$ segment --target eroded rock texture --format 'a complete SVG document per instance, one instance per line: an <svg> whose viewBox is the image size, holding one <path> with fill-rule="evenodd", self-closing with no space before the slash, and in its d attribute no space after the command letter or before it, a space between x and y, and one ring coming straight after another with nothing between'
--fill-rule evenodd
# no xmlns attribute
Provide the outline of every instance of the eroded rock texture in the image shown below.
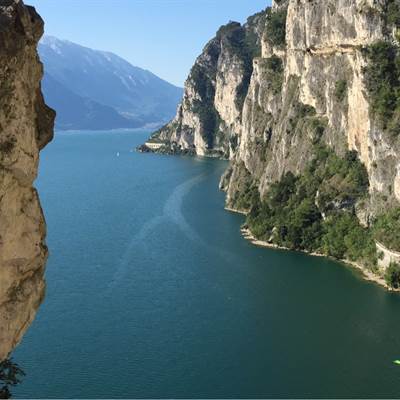
<svg viewBox="0 0 400 400"><path fill-rule="evenodd" d="M38 170L39 152L52 138L55 113L45 105L41 91L40 84L43 72L36 50L37 44L43 33L43 22L33 7L25 6L21 0L0 0L0 360L4 359L18 343L34 318L45 292L44 271L48 251L45 243L46 227L37 192L33 186Z"/></svg>
<svg viewBox="0 0 400 400"><path fill-rule="evenodd" d="M235 153L242 126L242 115L243 103L247 93L252 73L252 59L261 52L261 37L265 21L265 13L260 13L250 18L244 26L234 22L222 27L218 32L215 38L210 41L196 61L185 84L184 97L174 120L156 133L156 138L168 142L172 151L188 150L204 156L231 157Z"/></svg>
<svg viewBox="0 0 400 400"><path fill-rule="evenodd" d="M237 199L246 186L256 184L262 196L273 181L279 180L286 172L300 173L313 154L315 143L327 145L341 155L347 150L356 150L368 170L370 185L369 201L360 210L360 215L366 224L369 218L383 208L395 205L400 198L400 164L398 142L380 128L371 112L370 101L365 83L366 48L379 41L395 43L400 36L387 23L387 8L394 0L282 0L273 2L273 7L250 18L244 26L232 23L222 28L197 60L186 83L183 101L174 120L154 135L153 139L167 143L161 151L173 152L186 151L205 156L222 156L232 160L220 186L227 192L227 205L235 209ZM284 19L283 38L279 23Z"/></svg>

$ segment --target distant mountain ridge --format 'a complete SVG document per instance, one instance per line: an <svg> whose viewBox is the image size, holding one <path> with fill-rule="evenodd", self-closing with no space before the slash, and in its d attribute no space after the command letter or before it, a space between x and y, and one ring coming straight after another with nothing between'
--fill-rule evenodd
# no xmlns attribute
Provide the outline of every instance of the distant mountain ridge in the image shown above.
<svg viewBox="0 0 400 400"><path fill-rule="evenodd" d="M148 71L135 66L113 53L95 50L64 40L49 36L45 36L39 44L39 53L44 66L43 91L46 99L50 106L57 110L56 127L61 130L72 129L94 129L135 128L144 126L149 124L154 125L161 124L170 119L175 113L183 92L181 89L165 81Z"/></svg>

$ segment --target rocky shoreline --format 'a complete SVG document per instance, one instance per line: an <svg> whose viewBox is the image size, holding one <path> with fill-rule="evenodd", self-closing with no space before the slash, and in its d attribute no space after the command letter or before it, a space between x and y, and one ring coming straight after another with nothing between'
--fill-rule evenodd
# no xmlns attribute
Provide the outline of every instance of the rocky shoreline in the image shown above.
<svg viewBox="0 0 400 400"><path fill-rule="evenodd" d="M385 288L389 291L393 291L400 292L400 289L395 289L388 286L384 278L375 274L364 267L359 263L344 259L338 260L321 253L304 251L298 250L301 252L312 256L329 258L335 261L338 261L348 266L355 268L361 272L364 279L372 282L376 283ZM280 250L291 251L291 249L271 243L257 239L251 232L248 228L241 228L241 232L243 237L254 245L271 249Z"/></svg>
<svg viewBox="0 0 400 400"><path fill-rule="evenodd" d="M272 7L250 16L245 24L231 22L221 27L196 60L186 82L182 101L173 120L151 135L147 143L158 153L225 157L231 161L219 187L226 193L228 211L239 212L233 208L251 209L267 193L273 183L281 183L284 191L289 193L288 187L296 185L290 176L303 179L304 187L313 187L307 194L307 201L317 207L324 220L327 212L336 213L338 220L332 220L332 235L342 238L345 231L352 229L355 233L345 247L364 247L366 257L372 259L378 249L378 267L383 271L392 264L400 264L400 256L389 249L381 250L373 235L364 236L363 229L385 211L398 208L400 199L400 173L399 168L400 140L393 137L387 129L394 121L395 109L379 116L375 112L383 99L376 95L386 91L388 81L398 82L388 91L393 100L398 99L399 78L382 68L390 54L400 58L400 48L396 35L400 27L400 10L388 12L383 2L346 0L327 1L272 0ZM373 272L356 262L340 260L362 272L365 278L389 289L380 271ZM312 173L303 177L317 165L322 175L313 180ZM276 246L248 238L265 247ZM349 257L350 252L342 251L337 257ZM397 70L393 61L389 69ZM296 211L292 203L290 211ZM349 210L353 218L347 218ZM286 175L289 180L282 183Z"/></svg>
<svg viewBox="0 0 400 400"><path fill-rule="evenodd" d="M400 287L399 289L395 289L388 286L384 278L380 276L375 274L367 269L361 264L350 260L344 259L338 260L321 253L315 252L310 252L298 250L300 252L307 254L311 256L328 258L346 265L356 269L361 272L363 278L368 281L373 282L385 288L386 290L394 292L400 292ZM281 246L265 241L260 240L256 238L248 228L242 227L241 229L241 233L244 239L250 241L253 245L270 249L289 251L294 251L286 247ZM246 215L246 212L237 210L229 207L225 207L225 210L231 212L239 214Z"/></svg>

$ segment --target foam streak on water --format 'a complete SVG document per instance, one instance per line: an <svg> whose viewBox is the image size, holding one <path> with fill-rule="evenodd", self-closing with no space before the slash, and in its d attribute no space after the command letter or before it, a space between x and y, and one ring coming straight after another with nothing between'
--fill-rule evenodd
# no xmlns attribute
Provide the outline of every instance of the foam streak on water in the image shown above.
<svg viewBox="0 0 400 400"><path fill-rule="evenodd" d="M126 268L129 268L130 264L130 257L136 248L145 246L145 240L159 225L169 220L175 223L189 239L198 243L198 244L202 244L202 240L186 221L182 213L182 205L184 197L189 193L194 186L206 178L206 175L203 174L196 177L189 179L181 185L177 186L165 203L163 215L155 217L149 221L145 223L141 229L131 240L128 247L125 252L121 261L110 284L110 288L114 288L126 274Z"/></svg>
<svg viewBox="0 0 400 400"><path fill-rule="evenodd" d="M36 320L13 357L26 374L23 383L12 390L16 398L371 398L397 398L400 394L400 369L392 361L400 358L400 297L362 280L356 272L330 260L292 252L269 250L253 246L241 237L240 228L244 217L224 211L224 194L218 190L218 182L228 163L216 160L135 153L130 151L145 140L149 132L57 133L55 140L42 152L40 176L37 183L48 224L48 242L50 254L47 270L47 295Z"/></svg>

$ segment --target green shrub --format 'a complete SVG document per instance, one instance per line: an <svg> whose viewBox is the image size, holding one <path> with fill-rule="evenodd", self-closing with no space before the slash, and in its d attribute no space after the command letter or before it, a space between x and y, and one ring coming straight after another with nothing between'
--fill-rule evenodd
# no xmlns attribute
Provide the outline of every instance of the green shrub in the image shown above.
<svg viewBox="0 0 400 400"><path fill-rule="evenodd" d="M304 118L308 116L314 116L316 115L316 111L314 107L313 106L301 103L299 103L298 108L298 114L299 118Z"/></svg>
<svg viewBox="0 0 400 400"><path fill-rule="evenodd" d="M217 33L217 37L222 43L224 48L229 51L237 55L241 59L247 63L251 64L252 60L251 52L252 50L248 48L247 44L246 31L239 22L231 22L226 25L221 27Z"/></svg>
<svg viewBox="0 0 400 400"><path fill-rule="evenodd" d="M244 103L247 95L249 86L250 84L250 78L247 79L246 76L238 86L236 91L235 102L236 107L242 112L243 110Z"/></svg>
<svg viewBox="0 0 400 400"><path fill-rule="evenodd" d="M219 127L220 121L219 115L215 109L214 105L215 89L211 79L207 73L207 69L202 66L195 64L191 71L190 79L191 79L196 90L200 97L200 99L193 102L192 107L192 111L198 115L201 122L202 130L202 135L206 140L209 148L213 147L213 143Z"/></svg>
<svg viewBox="0 0 400 400"><path fill-rule="evenodd" d="M318 116L316 110L313 106L301 103L302 102L294 102L294 112L288 120L289 124L289 132L294 133L298 127L301 129L301 132L307 132L312 138L313 144L317 144L320 140L324 133L328 125L328 119L324 117Z"/></svg>
<svg viewBox="0 0 400 400"><path fill-rule="evenodd" d="M395 208L379 216L376 220L373 226L373 229L376 240L380 242L390 249L400 251L400 208Z"/></svg>
<svg viewBox="0 0 400 400"><path fill-rule="evenodd" d="M264 66L269 70L276 73L282 73L283 71L283 64L281 58L278 57L274 55L273 56L264 60Z"/></svg>
<svg viewBox="0 0 400 400"><path fill-rule="evenodd" d="M346 80L340 80L336 82L335 87L335 91L334 93L337 100L341 102L344 100L347 94L348 85Z"/></svg>
<svg viewBox="0 0 400 400"><path fill-rule="evenodd" d="M400 287L400 265L396 263L391 263L387 269L385 273L385 280L389 287L397 289Z"/></svg>
<svg viewBox="0 0 400 400"><path fill-rule="evenodd" d="M248 183L247 183L244 189L235 200L235 208L239 210L248 210L253 206L251 205L256 203L258 198L259 198L259 194L257 185L254 183L250 182Z"/></svg>
<svg viewBox="0 0 400 400"><path fill-rule="evenodd" d="M309 119L309 128L313 136L313 143L316 144L319 142L323 135L328 124L328 120L325 118L315 117L313 117Z"/></svg>
<svg viewBox="0 0 400 400"><path fill-rule="evenodd" d="M211 101L214 97L215 93L215 89L213 84L209 76L208 77L207 69L200 65L196 63L192 68L190 75L190 78L193 83L195 89L200 96L202 102Z"/></svg>
<svg viewBox="0 0 400 400"><path fill-rule="evenodd" d="M400 6L396 0L389 0L389 4L387 5L386 18L387 23L390 25L398 27L400 26Z"/></svg>
<svg viewBox="0 0 400 400"><path fill-rule="evenodd" d="M217 32L217 38L221 38L224 36L232 35L232 33L237 32L235 31L241 30L241 25L239 22L231 21L228 24L221 26Z"/></svg>
<svg viewBox="0 0 400 400"><path fill-rule="evenodd" d="M261 239L271 241L278 245L294 249L312 251L319 251L338 259L347 258L351 260L366 260L372 267L376 261L376 252L375 245L371 232L361 226L351 207L344 210L337 209L327 210L329 202L339 203L345 198L351 205L367 193L368 185L368 176L364 167L358 159L356 152L349 152L342 158L338 157L333 151L321 146L316 148L315 158L309 163L302 175L296 176L290 172L284 175L281 180L271 185L266 195L262 200L258 198L252 203L253 207L247 218L247 224L255 236ZM327 218L323 219L322 212L326 214ZM324 201L320 201L323 195Z"/></svg>
<svg viewBox="0 0 400 400"><path fill-rule="evenodd" d="M283 47L286 42L286 28L287 10L285 9L276 11L272 11L270 8L267 18L266 29L265 31L266 37L270 44L277 47Z"/></svg>
<svg viewBox="0 0 400 400"><path fill-rule="evenodd" d="M365 83L369 94L371 111L376 118L381 128L388 131L392 134L398 134L400 126L400 57L399 50L396 46L389 42L383 41L379 41L364 49L368 59L368 64L364 69Z"/></svg>
<svg viewBox="0 0 400 400"><path fill-rule="evenodd" d="M356 216L349 213L337 213L330 216L324 223L324 233L322 239L323 252L328 255L338 259L342 259L346 258L352 261L362 260L374 265L376 260L376 249L374 241L371 234L368 229L361 226Z"/></svg>
<svg viewBox="0 0 400 400"><path fill-rule="evenodd" d="M264 80L269 84L273 94L278 94L281 92L284 78L284 74L283 63L281 59L277 56L273 56L266 59L260 60L260 65L262 69L264 76Z"/></svg>
<svg viewBox="0 0 400 400"><path fill-rule="evenodd" d="M246 24L247 25L245 41L246 47L247 47L252 59L257 57L261 57L261 42L259 32L263 30L265 26L266 20L269 10L268 8L248 18Z"/></svg>
<svg viewBox="0 0 400 400"><path fill-rule="evenodd" d="M0 399L6 399L11 398L11 389L21 383L23 378L25 375L24 371L15 363L12 360L8 359L7 360L0 362Z"/></svg>
<svg viewBox="0 0 400 400"><path fill-rule="evenodd" d="M254 31L254 27L248 26L246 29L236 22L231 22L228 24L221 27L217 33L217 37L222 43L224 49L236 55L241 61L243 69L243 76L242 81L238 86L235 101L237 107L241 112L248 90L253 70L253 61L254 57L261 55L261 44ZM261 13L249 19L248 24L253 25L258 18L265 21L265 13Z"/></svg>
<svg viewBox="0 0 400 400"><path fill-rule="evenodd" d="M365 168L360 162L357 157L357 153L353 151L348 151L343 159L330 152L327 158L323 170L319 172L322 176L321 182L319 188L319 192L318 201L321 209L325 212L329 211L333 204L338 203L344 205L350 205L354 204L356 200L366 194L369 185L368 174Z"/></svg>

